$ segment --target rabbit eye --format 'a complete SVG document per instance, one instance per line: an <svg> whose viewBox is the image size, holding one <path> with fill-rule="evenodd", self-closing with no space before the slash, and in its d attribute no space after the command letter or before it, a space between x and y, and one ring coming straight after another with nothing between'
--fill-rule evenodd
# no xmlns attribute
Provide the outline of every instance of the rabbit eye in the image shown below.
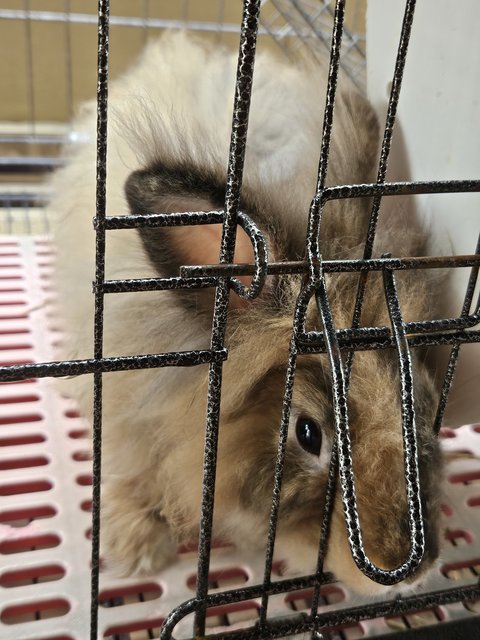
<svg viewBox="0 0 480 640"><path fill-rule="evenodd" d="M309 453L318 456L320 455L322 440L321 430L315 421L310 418L302 416L297 419L296 426L296 436L299 443L302 448Z"/></svg>

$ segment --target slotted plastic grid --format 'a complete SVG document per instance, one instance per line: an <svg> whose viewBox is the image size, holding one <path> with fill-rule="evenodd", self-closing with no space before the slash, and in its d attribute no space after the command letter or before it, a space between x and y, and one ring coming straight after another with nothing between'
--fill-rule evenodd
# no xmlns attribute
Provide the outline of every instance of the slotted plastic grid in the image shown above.
<svg viewBox="0 0 480 640"><path fill-rule="evenodd" d="M89 616L90 506L91 468L87 422L78 415L73 401L61 395L56 382L47 378L0 385L0 640L82 640L87 637ZM0 236L0 364L52 361L63 331L55 308L55 292L53 288L54 249L48 237ZM425 591L475 582L480 572L480 424L442 430L443 444L449 460L444 503L445 544L438 571L425 586ZM160 625L173 607L195 595L196 550L180 549L177 562L158 575L144 580L116 579L107 572L101 572L99 637L114 640L138 640L158 637ZM367 621L333 631L331 638L347 640L381 635L480 613L480 603L459 603L393 618ZM210 575L210 588L220 590L262 582L263 557L240 555L234 548L223 546L213 551ZM209 610L208 631L224 632L256 621L259 602L249 601ZM272 615L294 615L310 608L311 592L306 590L271 597ZM322 609L329 610L359 603L341 583L322 588ZM191 621L188 617L177 626L176 637L191 637ZM280 575L282 564L278 561L275 571Z"/></svg>

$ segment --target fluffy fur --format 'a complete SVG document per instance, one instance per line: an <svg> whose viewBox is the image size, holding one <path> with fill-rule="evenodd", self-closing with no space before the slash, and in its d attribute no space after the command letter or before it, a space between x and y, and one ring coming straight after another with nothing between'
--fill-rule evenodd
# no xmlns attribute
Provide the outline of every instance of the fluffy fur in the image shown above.
<svg viewBox="0 0 480 640"><path fill-rule="evenodd" d="M167 34L147 47L139 61L110 88L111 125L108 139L107 214L222 209L237 55L200 44L181 33ZM108 564L125 574L155 572L173 558L177 542L194 537L198 530L208 367L107 373L104 379L104 414L102 540ZM227 333L228 359L224 366L218 472L215 500L215 533L241 545L264 546L291 325L300 277L270 278L261 298L245 306L233 298ZM290 67L266 53L257 55L242 206L266 233L274 259L298 259L304 255L307 214L315 183L322 123L326 68L304 62ZM358 498L367 554L382 567L394 567L405 559L409 551L402 450L399 381L393 354L365 352L355 356L349 403ZM325 489L326 463L334 435L328 367L324 356L300 357L294 392L278 533L278 550L296 570L313 571L319 537L320 508ZM83 357L92 355L92 330L94 258L95 143L93 138L95 106L89 103L75 125L88 140L70 150L69 162L54 178L58 271L69 335L67 357ZM209 348L212 291L106 295L105 322L105 356ZM218 261L219 229L188 228L109 232L107 242L107 278L177 275L179 265ZM373 179L378 143L378 126L370 105L343 80L337 96L328 184L358 183ZM428 548L424 568L437 556L440 456L432 430L435 393L425 362L415 359L418 434ZM322 224L321 250L324 258L361 256L369 204L366 200L330 202ZM356 590L372 592L379 589L355 568L349 551L340 501L336 501L326 566ZM337 326L350 325L357 276L330 276L329 292ZM419 251L419 236L403 229L400 215L381 231L380 245L397 255ZM398 278L405 318L418 320L429 306L424 288L406 274ZM323 443L319 459L302 450L295 437L295 419L302 413L322 425ZM365 324L388 323L379 277L371 276L363 318ZM91 411L91 379L85 375L68 382L87 416ZM237 258L249 258L248 240L239 234ZM320 323L312 312L311 324Z"/></svg>

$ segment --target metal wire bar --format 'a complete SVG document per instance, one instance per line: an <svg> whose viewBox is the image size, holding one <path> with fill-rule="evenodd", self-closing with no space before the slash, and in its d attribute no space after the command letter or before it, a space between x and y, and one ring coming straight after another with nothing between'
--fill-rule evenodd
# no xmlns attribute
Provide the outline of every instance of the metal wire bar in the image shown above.
<svg viewBox="0 0 480 640"><path fill-rule="evenodd" d="M359 197L394 196L429 194L480 192L480 180L449 180L445 181L428 181L408 182L404 181L379 184L375 183L369 183L354 185L345 185L329 187L319 186L317 190L318 198L314 206L319 207L330 200L355 198ZM142 227L159 227L189 225L222 223L225 215L223 211L216 211L202 212L162 213L109 216L105 218L105 229L130 229ZM324 183L327 167L322 165L321 184ZM242 217L246 222L247 218L242 212L238 212L238 222L242 224ZM332 110L329 118L333 117L333 104L329 106ZM322 150L322 154L328 153L328 147ZM323 158L322 163L328 163L328 158ZM331 129L331 123L323 125Z"/></svg>
<svg viewBox="0 0 480 640"><path fill-rule="evenodd" d="M326 97L318 174L315 195L309 213L307 237L306 241L307 255L309 265L310 281L316 283L320 275L320 266L319 237L322 211L321 196L324 189L327 172L333 119L333 114L340 59L340 54L344 24L345 10L344 2L337 0L334 14ZM328 549L328 541L336 489L339 457L338 439L335 439L330 460L326 494L324 502L321 529L322 537L319 544L317 559L317 571L319 575L323 570L323 565ZM316 616L320 597L320 581L317 582L314 588L311 606L311 617ZM300 326L304 326L301 316L297 315L294 325L294 340L298 336ZM296 315L300 312L302 303L302 292L297 301ZM315 626L312 630L312 639L315 631Z"/></svg>
<svg viewBox="0 0 480 640"><path fill-rule="evenodd" d="M222 28L221 28L225 21L225 8L226 0L219 0L218 5L218 24L219 26L217 30L218 30L218 34L217 39L220 44L222 41L222 37L223 33Z"/></svg>
<svg viewBox="0 0 480 640"><path fill-rule="evenodd" d="M328 548L329 537L334 505L335 494L337 489L338 479L338 443L334 441L331 454L324 502L322 511L323 515L321 527L316 566L316 576L324 576L324 563ZM310 615L314 620L317 616L321 598L321 581L317 580L313 590L310 611ZM317 625L313 625L311 640L320 640L317 631Z"/></svg>
<svg viewBox="0 0 480 640"><path fill-rule="evenodd" d="M440 430L454 377L458 360L460 348L460 343L456 343L453 347L450 354L441 391L437 412L433 428L437 434ZM479 272L478 265L472 265L472 269L467 286L461 313L462 318L466 318L470 310L477 281ZM476 253L480 254L480 233L479 235L476 248ZM477 314L480 303L480 292L476 307Z"/></svg>
<svg viewBox="0 0 480 640"><path fill-rule="evenodd" d="M344 27L344 34L349 42L351 42L353 47L356 51L359 56L365 57L365 52L358 46L359 35L352 32L348 29ZM333 17L334 14L330 4L327 2L326 8L327 12ZM358 14L359 9L359 5L358 1L355 5L355 13ZM295 6L299 4L299 0L291 0ZM355 16L353 22L355 25L357 16Z"/></svg>
<svg viewBox="0 0 480 640"><path fill-rule="evenodd" d="M359 569L372 580L387 585L395 584L407 576L420 564L424 551L424 539L419 492L418 470L411 367L407 341L402 325L402 320L391 273L387 272L385 283L387 303L391 317L394 334L394 343L398 350L402 393L402 414L404 442L405 475L407 486L407 500L411 540L411 548L407 560L397 567L388 571L380 568L373 564L364 551L356 499L355 484L353 473L351 444L350 440L345 375L328 299L326 285L322 276L315 285L315 297L322 322L331 372L339 466L344 514L352 556Z"/></svg>
<svg viewBox="0 0 480 640"><path fill-rule="evenodd" d="M276 0L271 0L271 3L275 8L278 13L285 21L287 25L289 25L296 37L303 41L304 45L306 42L306 40L312 36L311 31L311 25L309 24L309 29L307 30L302 29L297 25L296 21L291 19L291 17L287 11L283 7L283 3ZM325 34L315 34L319 36L319 39L325 47L329 47L328 46L325 39Z"/></svg>
<svg viewBox="0 0 480 640"><path fill-rule="evenodd" d="M409 42L415 9L416 0L407 0L402 25L399 45L397 55L388 105L386 120L377 176L377 184L382 184L385 180L398 103ZM372 206L363 255L366 260L372 255L381 201L382 191L375 196ZM352 328L359 327L368 273L360 274L357 289L357 294L352 321ZM354 352L348 354L346 362L347 386L350 375Z"/></svg>
<svg viewBox="0 0 480 640"><path fill-rule="evenodd" d="M97 144L96 167L96 208L95 219L96 223L95 270L95 281L96 285L94 319L94 359L101 360L103 356L103 334L104 296L99 287L103 284L105 277L105 243L106 237L104 223L106 210L107 140L108 96L109 28L110 0L98 0L98 67L97 90ZM93 478L92 482L91 585L91 601L90 640L96 640L98 632L98 608L100 557L100 520L101 474L102 412L102 372L94 372L93 424L92 428Z"/></svg>
<svg viewBox="0 0 480 640"><path fill-rule="evenodd" d="M214 210L216 211L200 212L164 213L141 214L112 216L105 217L105 230L111 230L123 229L146 228L169 227L188 225L219 224L223 224L225 218L223 211ZM238 217L241 222L242 215L239 211ZM94 219L94 227L96 223Z"/></svg>
<svg viewBox="0 0 480 640"><path fill-rule="evenodd" d="M458 343L476 343L480 341L480 330L469 331L459 330L448 332L432 332L414 336L407 336L407 340L410 347L442 346L449 345L454 345ZM339 344L340 351L347 351L351 349L362 351L386 349L390 349L395 347L395 343L392 337L382 337L375 334L375 329L371 330L375 335L367 336L368 330L360 337L345 337ZM319 337L318 342L307 344L303 343L298 346L299 353L304 354L318 354L327 352L324 339ZM350 330L338 330L346 333Z"/></svg>
<svg viewBox="0 0 480 640"><path fill-rule="evenodd" d="M373 271L381 271L385 269L396 270L475 267L480 265L480 254L470 254L469 255L409 257L399 258L349 259L341 260L322 260L322 269L324 273L357 273L364 270ZM253 275L255 271L255 265L244 263L236 263L225 265L216 264L210 265L185 265L180 268L180 275L185 278L190 277L223 277ZM267 275L279 275L308 273L308 261L296 261L270 262L267 266Z"/></svg>
<svg viewBox="0 0 480 640"><path fill-rule="evenodd" d="M0 381L5 382L12 382L32 378L76 376L86 374L95 374L152 368L176 366L194 366L204 364L221 362L227 358L227 352L224 348L217 350L200 350L169 352L158 354L150 354L129 356L107 357L53 362L4 366L0 367Z"/></svg>
<svg viewBox="0 0 480 640"><path fill-rule="evenodd" d="M337 86L344 21L345 7L345 2L342 0L337 0L335 11L330 53L330 59L327 82L326 97L321 144L319 164L315 194L316 199L319 199L324 188L328 165L333 119L336 90ZM318 230L319 220L311 213L312 222L311 220L312 233L308 235L315 235L314 239L318 238Z"/></svg>
<svg viewBox="0 0 480 640"><path fill-rule="evenodd" d="M237 209L233 222L228 224L236 231L235 219L237 221L251 240L255 263L253 267L251 284L248 288L241 282L234 278L229 279L229 284L238 296L246 300L253 300L262 290L267 274L268 256L266 240L258 227L246 214L238 211L238 199L236 205ZM179 288L186 288L219 286L219 279L188 279L182 278L156 278L110 281L101 285L104 292L146 291ZM154 216L151 226L165 226L192 225L218 223L227 224L227 213L222 211L213 211L211 212L191 212L176 214L152 214L152 216L138 216L143 220ZM244 167L234 167L234 171L242 171ZM120 216L117 220L119 224L123 223ZM140 221L135 220L135 225ZM230 256L230 260L234 257Z"/></svg>
<svg viewBox="0 0 480 640"><path fill-rule="evenodd" d="M182 9L183 19L184 23L188 23L189 17L189 0L183 0L182 3Z"/></svg>
<svg viewBox="0 0 480 640"><path fill-rule="evenodd" d="M71 26L70 18L65 21L65 30L66 74L66 84L67 110L71 129L73 125L74 108L73 89L73 76L72 49ZM71 11L70 9L71 5L71 0L64 0L65 13L70 17Z"/></svg>
<svg viewBox="0 0 480 640"><path fill-rule="evenodd" d="M274 477L274 483L265 557L264 588L259 616L259 624L261 628L266 622L268 606L268 587L271 581L271 574L275 541L279 510L284 460L285 456L291 403L296 365L297 350L294 337L292 337L286 375L282 413ZM339 59L344 13L344 0L338 0L336 7L334 26L332 37L332 51L328 78L326 103L323 128L317 187L317 193L323 187L326 174L333 116L333 108L338 70ZM315 209L315 198L309 215L309 231L307 243L310 270L315 274L318 261L318 241L316 237L318 230L318 217L314 214L320 210L319 206ZM330 511L330 504L325 504L325 511ZM320 558L319 565L324 560Z"/></svg>
<svg viewBox="0 0 480 640"><path fill-rule="evenodd" d="M144 29L148 30L148 22L150 14L150 0L143 0L143 25Z"/></svg>
<svg viewBox="0 0 480 640"><path fill-rule="evenodd" d="M36 122L36 107L34 83L34 60L32 44L33 43L32 32L32 12L30 8L30 0L24 0L24 4L25 8L24 12L25 16L26 42L27 49L26 53L27 71L26 75L28 84L27 93L27 99L29 104L30 114L30 120L31 134L35 136Z"/></svg>
<svg viewBox="0 0 480 640"><path fill-rule="evenodd" d="M386 600L344 609L325 612L314 617L303 614L290 618L271 620L264 626L256 625L245 629L229 632L228 637L237 640L265 640L310 632L314 628L334 628L340 625L385 616L395 616L427 609L433 606L465 601L474 600L480 596L480 587L475 584L451 589L438 591L427 594L418 594L408 597L398 597L393 600ZM248 587L208 594L206 598L207 607L215 607L262 597L263 584ZM162 627L160 639L174 638L172 632L180 620L193 612L198 605L197 598L193 598L176 607L166 619ZM269 588L269 595L281 594L314 586L318 580L317 574L304 577L272 582ZM226 635L213 633L202 637L211 640L219 640Z"/></svg>
<svg viewBox="0 0 480 640"><path fill-rule="evenodd" d="M325 38L316 26L314 20L311 15L307 12L298 0L292 0L292 4L302 18L310 28L319 41L325 44L326 42ZM359 90L363 92L365 91L365 87L351 74L348 67L341 57L340 61L340 65L346 72L350 76L352 81ZM354 46L357 52L364 61L365 59L365 54L358 46L355 42L355 40L351 33L346 29L344 24L343 29L343 35L350 41L355 43ZM334 21L335 15L328 3L324 8L330 15Z"/></svg>
<svg viewBox="0 0 480 640"><path fill-rule="evenodd" d="M372 183L356 185L345 185L324 188L322 194L322 204L330 200L364 197L394 196L428 194L480 192L480 180L476 179L466 180L428 181L408 182ZM365 259L371 257L363 255Z"/></svg>
<svg viewBox="0 0 480 640"><path fill-rule="evenodd" d="M37 173L45 171L51 171L56 168L64 165L64 161L62 158L47 156L34 156L26 157L20 156L18 157L14 156L12 157L6 156L4 157L0 157L0 171L3 173L7 173L32 172Z"/></svg>
<svg viewBox="0 0 480 640"><path fill-rule="evenodd" d="M169 366L192 366L225 360L227 351L224 349L216 350L198 350L168 353L112 357L104 357L99 360L91 359L60 361L4 366L0 366L0 382L12 382L32 378L73 376L98 372L110 372ZM364 328L356 330L336 330L340 350L345 351L354 348L358 350L368 350L389 349L395 346L393 339L390 335L385 335L387 329ZM480 342L480 331L470 331L458 330L446 332L430 331L423 335L407 336L407 340L410 347L436 346L475 343ZM297 338L297 349L299 354L316 354L327 352L323 334L319 332L310 332ZM305 341L312 334L310 342Z"/></svg>
<svg viewBox="0 0 480 640"><path fill-rule="evenodd" d="M67 142L68 138L68 134L42 134L38 133L34 134L28 133L14 133L10 134L0 133L0 144L22 144L29 145L33 144L38 145L61 145ZM6 159L1 159L6 163Z"/></svg>
<svg viewBox="0 0 480 640"><path fill-rule="evenodd" d="M477 312L475 315L456 318L445 318L434 320L416 321L405 323L405 329L409 336L416 334L429 334L434 336L435 332L448 331L452 331L460 329L469 329L476 326L480 321L480 316ZM369 338L379 338L388 337L392 334L390 328L385 326L378 326L376 327L360 327L356 329L349 328L336 330L337 337L341 343L345 344L350 340ZM324 334L320 331L313 330L297 335L298 343L303 345L314 344L324 344Z"/></svg>
<svg viewBox="0 0 480 640"><path fill-rule="evenodd" d="M43 207L49 202L50 198L48 194L44 194L40 192L7 192L3 193L0 193L0 207L25 207L29 208L34 207Z"/></svg>
<svg viewBox="0 0 480 640"><path fill-rule="evenodd" d="M285 457L292 399L297 357L297 352L293 338L290 344L290 351L287 366L283 400L281 421L279 431L277 450L274 473L274 481L272 491L272 500L268 528L265 555L265 564L262 588L262 597L258 623L260 628L264 628L267 620L268 606L268 601L270 593L273 558L279 511Z"/></svg>
<svg viewBox="0 0 480 640"><path fill-rule="evenodd" d="M93 14L79 13L70 13L50 11L45 11L0 9L0 20L28 20L44 22L55 22L60 23L69 22L73 24L97 25L97 16ZM111 26L163 29L185 29L185 21L169 19L136 17L132 16L111 16L110 21ZM240 29L238 24L225 22L221 23L205 21L196 21L188 20L188 30L207 32L218 32L239 34ZM291 31L286 32L279 29L272 32L264 28L259 28L258 35L273 35L277 37L296 37L296 34Z"/></svg>
<svg viewBox="0 0 480 640"><path fill-rule="evenodd" d="M447 193L470 193L480 191L480 180L433 180L424 182L389 182L382 184L362 184L349 186L327 187L322 191L322 204L330 200L343 200L347 198L366 198L374 196L410 196L424 194Z"/></svg>
<svg viewBox="0 0 480 640"><path fill-rule="evenodd" d="M115 280L106 280L99 288L104 294L117 293L145 292L150 291L158 291L180 289L195 289L213 287L218 285L218 278L197 278L168 277L164 278L146 278Z"/></svg>
<svg viewBox="0 0 480 640"><path fill-rule="evenodd" d="M231 136L226 185L225 210L220 253L220 263L233 262L238 213L243 172L256 45L259 22L260 0L245 0L243 10L237 69ZM204 464L202 488L202 505L200 526L196 593L199 604L195 614L194 626L195 636L203 636L205 632L205 620L206 612L205 599L208 593L208 578L212 531L220 405L222 370L221 363L210 364L209 374L207 416L205 435ZM211 349L215 350L223 348L227 319L229 296L229 280L222 280L216 290L212 328Z"/></svg>

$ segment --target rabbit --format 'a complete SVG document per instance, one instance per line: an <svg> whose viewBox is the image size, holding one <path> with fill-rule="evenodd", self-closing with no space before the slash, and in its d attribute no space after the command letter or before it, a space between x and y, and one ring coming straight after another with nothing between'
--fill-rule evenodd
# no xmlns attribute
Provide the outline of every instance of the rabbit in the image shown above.
<svg viewBox="0 0 480 640"><path fill-rule="evenodd" d="M167 32L147 45L139 60L110 86L107 179L107 215L218 210L223 209L237 54L181 32ZM174 560L179 543L196 538L199 528L208 366L104 373L103 410L101 540L107 567L121 575L151 575ZM226 338L228 357L223 366L223 375L213 535L247 549L264 549L267 530L292 321L303 275L269 276L259 298L248 302L231 293ZM257 224L267 240L270 261L304 259L308 209L316 182L328 64L299 58L294 64L269 51L259 51L256 58L241 207ZM393 351L355 353L348 400L357 498L366 552L381 568L394 568L406 559L410 547L404 476L398 366ZM325 355L299 356L293 395L275 551L293 574L314 572L320 533L321 511L334 435L330 372ZM92 356L94 251L95 153L95 103L84 104L74 126L81 142L66 151L66 165L53 176L51 206L58 249L58 280L68 338L62 356L80 358ZM106 295L104 356L129 355L209 348L214 290L208 289ZM180 265L218 263L221 225L109 231L107 235L106 278L178 276ZM373 109L345 77L341 79L337 93L327 181L329 185L374 181L380 130ZM407 579L409 589L422 582L439 554L442 458L433 425L438 394L428 360L413 352L416 413L426 550L420 569ZM325 210L319 241L323 259L361 257L370 206L369 199L331 201ZM355 566L349 547L339 490L336 494L325 567L357 593L382 594L389 589L370 580ZM380 228L376 251L388 250L397 255L418 255L424 239L396 214ZM337 328L350 326L358 276L345 274L328 276L328 294ZM397 274L400 300L405 320L421 319L434 305L426 284L408 273ZM370 274L362 318L364 326L389 324L380 275ZM86 375L63 382L88 417L92 412L92 383ZM238 228L235 262L251 262L253 258L249 237ZM308 325L321 329L317 312L309 308Z"/></svg>

